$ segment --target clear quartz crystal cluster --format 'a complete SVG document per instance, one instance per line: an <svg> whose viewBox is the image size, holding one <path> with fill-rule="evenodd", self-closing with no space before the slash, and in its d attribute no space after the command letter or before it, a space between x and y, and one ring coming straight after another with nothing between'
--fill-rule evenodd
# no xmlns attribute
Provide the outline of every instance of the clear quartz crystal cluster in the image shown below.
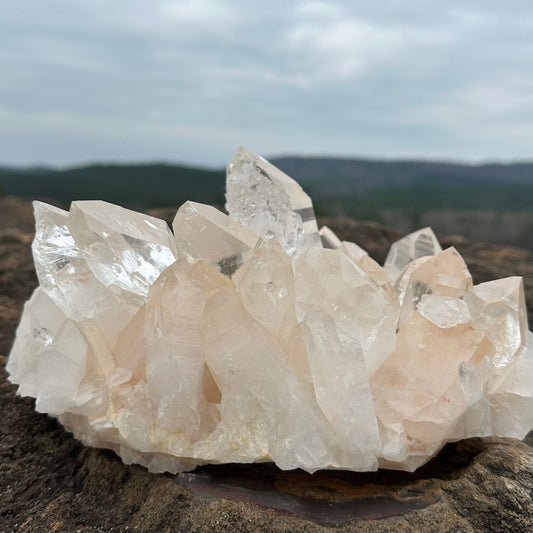
<svg viewBox="0 0 533 533"><path fill-rule="evenodd" d="M447 441L474 436L500 435L522 438L533 425L533 335L528 332L522 278L511 277L474 286L468 268L455 249L442 250L429 227L407 236L393 245L383 268L355 243L341 241L328 227L318 231L311 201L299 185L274 166L242 147L227 167L227 215L209 206L187 201L177 212L171 233L165 222L100 201L74 201L69 212L35 202L36 234L32 249L40 284L25 307L8 364L11 381L19 385L19 395L36 397L36 410L54 415L85 444L114 450L127 463L140 463L155 472L188 470L205 463L274 461L280 468L374 470L380 467L412 471L432 457Z"/></svg>

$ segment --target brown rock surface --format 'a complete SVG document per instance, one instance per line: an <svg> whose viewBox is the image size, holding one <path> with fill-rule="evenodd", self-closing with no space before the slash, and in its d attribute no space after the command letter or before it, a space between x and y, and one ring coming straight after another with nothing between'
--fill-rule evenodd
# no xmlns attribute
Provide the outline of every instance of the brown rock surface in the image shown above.
<svg viewBox="0 0 533 533"><path fill-rule="evenodd" d="M271 465L223 465L198 468L195 472L176 476L151 474L141 467L124 465L112 452L86 448L73 439L54 419L35 412L33 400L16 396L14 387L7 382L4 369L6 357L0 355L0 405L2 409L0 428L0 532L19 531L41 532L46 531L77 532L116 531L246 531L313 532L333 529L357 532L472 532L477 531L528 532L533 530L533 449L525 443L510 439L473 439L447 445L434 460L413 474L384 471L375 473L319 472L311 476L300 471L282 472ZM0 218L0 354L9 351L22 305L36 284L31 258L29 229ZM533 253L515 248L470 243L458 238L448 238L443 244L454 244L465 257L477 282L519 273L525 277L530 313L533 308ZM343 238L356 241L382 261L390 243L398 234L381 226L342 219L324 221Z"/></svg>

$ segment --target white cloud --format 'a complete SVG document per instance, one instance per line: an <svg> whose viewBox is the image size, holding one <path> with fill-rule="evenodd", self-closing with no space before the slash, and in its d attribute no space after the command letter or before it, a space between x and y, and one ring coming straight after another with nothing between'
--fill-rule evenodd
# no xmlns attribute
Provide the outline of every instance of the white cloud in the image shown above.
<svg viewBox="0 0 533 533"><path fill-rule="evenodd" d="M236 20L236 15L230 4L226 4L223 0L175 0L163 2L159 8L163 15L171 18L181 24L186 25L204 26L221 25L227 24Z"/></svg>
<svg viewBox="0 0 533 533"><path fill-rule="evenodd" d="M517 114L525 114L533 110L533 80L516 78L511 78L500 81L495 79L492 83L474 83L466 88L464 91L460 92L457 98L457 107L470 110L470 114L486 121L492 119L500 119L509 116L513 117Z"/></svg>
<svg viewBox="0 0 533 533"><path fill-rule="evenodd" d="M380 28L371 24L353 19L345 19L341 17L331 20L309 21L298 24L291 29L287 37L288 48L294 53L302 55L304 60L315 73L317 78L328 78L332 76L343 78L358 74L375 65L380 61L395 54L395 47L401 43L400 36L395 32Z"/></svg>

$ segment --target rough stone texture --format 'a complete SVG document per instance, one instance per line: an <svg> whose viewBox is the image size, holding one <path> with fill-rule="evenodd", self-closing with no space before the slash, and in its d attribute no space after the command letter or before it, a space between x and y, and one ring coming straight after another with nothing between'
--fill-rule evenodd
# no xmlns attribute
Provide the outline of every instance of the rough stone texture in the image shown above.
<svg viewBox="0 0 533 533"><path fill-rule="evenodd" d="M335 530L362 532L426 531L431 532L472 532L477 531L530 532L533 528L533 448L513 439L473 439L449 445L431 462L413 474L382 471L375 473L320 472L312 476L299 471L282 472L269 465L231 465L202 467L193 473L176 476L151 474L141 467L124 465L112 452L86 448L77 442L53 419L35 412L32 400L15 396L15 387L9 384L3 370L7 358L1 356L0 403L2 407L0 424L0 531L81 531L304 531L309 532ZM30 249L31 236L12 227L0 232L0 352L6 354L9 350L22 306L36 284ZM524 275L531 324L533 274L533 253L514 248L469 243L457 237L442 241L443 246L455 245L470 266L476 283L513 274ZM341 220L338 228L334 220L327 220L327 224L344 239L355 240L381 261L397 233L377 225Z"/></svg>

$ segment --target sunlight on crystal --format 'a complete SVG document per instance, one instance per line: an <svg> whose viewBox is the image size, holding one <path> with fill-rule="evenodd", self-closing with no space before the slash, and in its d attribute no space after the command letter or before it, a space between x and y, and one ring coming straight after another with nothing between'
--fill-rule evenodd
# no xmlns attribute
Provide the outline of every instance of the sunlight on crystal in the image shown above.
<svg viewBox="0 0 533 533"><path fill-rule="evenodd" d="M327 226L318 230L311 199L294 180L243 146L236 151L227 171L227 215L210 206L187 201L176 213L172 233L164 221L100 201L73 202L69 212L35 201L36 233L32 248L40 285L25 305L7 367L20 395L36 397L36 410L55 416L86 445L113 449L125 463L139 463L153 472L180 472L207 463L274 461L281 469L301 468L310 472L328 468L368 471L381 467L412 471L432 458L446 442L476 436L496 435L523 438L533 426L533 335L528 329L522 279L511 277L474 286L466 264L454 247L443 251L430 227L419 230L393 244L382 268L360 245L341 240Z"/></svg>

